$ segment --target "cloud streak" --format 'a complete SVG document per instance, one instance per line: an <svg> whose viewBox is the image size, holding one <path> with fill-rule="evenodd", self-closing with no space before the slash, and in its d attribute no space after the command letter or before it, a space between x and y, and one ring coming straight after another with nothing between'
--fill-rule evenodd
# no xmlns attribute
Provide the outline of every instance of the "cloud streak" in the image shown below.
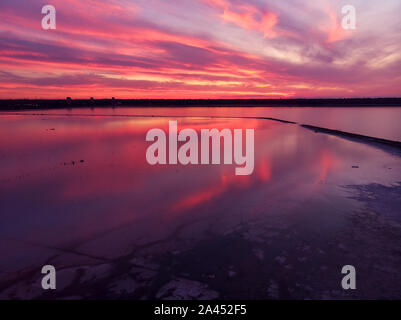
<svg viewBox="0 0 401 320"><path fill-rule="evenodd" d="M98 97L147 98L233 98L399 96L401 85L401 30L397 13L401 9L398 1L386 0L379 6L374 0L354 1L357 11L357 30L345 30L341 28L341 2L324 0L315 5L312 1L290 0L283 2L250 0L246 2L234 0L216 0L172 1L152 0L52 1L57 11L57 30L41 30L41 7L46 3L42 1L14 0L2 0L0 8L0 98L63 98L67 95L78 98Z"/></svg>

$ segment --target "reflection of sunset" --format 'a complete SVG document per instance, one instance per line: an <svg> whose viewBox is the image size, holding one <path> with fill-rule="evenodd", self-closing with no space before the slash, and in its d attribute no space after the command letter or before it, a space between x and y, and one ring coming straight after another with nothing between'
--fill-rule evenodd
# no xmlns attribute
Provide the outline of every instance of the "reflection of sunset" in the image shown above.
<svg viewBox="0 0 401 320"><path fill-rule="evenodd" d="M204 190L187 195L180 199L174 204L170 210L171 213L180 212L192 209L196 207L204 204L214 199L225 192L229 188L233 186L240 188L245 188L249 186L249 176L238 176L232 175L228 176L222 172L220 181L216 181L216 185L210 186Z"/></svg>
<svg viewBox="0 0 401 320"><path fill-rule="evenodd" d="M255 170L256 177L252 176L240 176L228 175L222 171L220 180L219 182L216 176L216 184L207 188L204 190L185 196L181 199L171 208L171 212L176 212L183 211L195 208L195 207L206 203L214 199L222 194L231 187L242 189L251 187L252 184L255 185L259 182L266 182L270 180L271 176L271 170L267 158L260 160Z"/></svg>
<svg viewBox="0 0 401 320"><path fill-rule="evenodd" d="M201 205L206 203L206 202L211 200L221 194L225 189L225 185L219 185L221 186L208 188L207 189L188 196L181 200L176 203L171 209L172 212L181 211L192 209L198 205Z"/></svg>
<svg viewBox="0 0 401 320"><path fill-rule="evenodd" d="M320 182L326 180L328 173L335 168L338 163L338 159L331 153L328 151L325 150L321 151L319 162L320 162L320 167L319 165L320 173L317 182Z"/></svg>
<svg viewBox="0 0 401 320"><path fill-rule="evenodd" d="M218 108L207 109L202 117L174 117L178 110L170 107L163 117L135 117L128 114L160 113L158 109L101 109L85 110L48 114L0 115L0 191L1 239L9 244L2 247L2 255L8 257L0 262L1 270L15 272L53 260L69 267L79 263L94 263L93 258L103 264L126 259L127 265L132 258L130 252L155 256L161 261L169 258L172 252L191 253L192 247L209 243L217 253L222 242L215 243L214 239L224 240L225 246L231 247L232 240L238 239L245 244L246 256L249 257L249 238L255 236L259 248L261 236L278 237L280 243L297 232L303 248L305 239L315 234L310 231L312 226L320 231L343 226L340 212L353 211L352 199L345 199L339 186L355 184L364 179L388 184L399 178L399 159L375 147L313 132L299 126L265 119L206 117L227 115L229 111ZM168 129L170 120L177 121L179 130L191 128L198 132L203 129L255 129L255 157L253 173L247 176L236 176L234 163L226 165L149 165L145 155L149 144L145 139L147 131L154 128ZM252 116L252 112L241 108L236 115ZM284 225L290 226L295 232L287 232ZM198 109L188 108L186 112L193 113ZM237 245L233 245L234 252L237 257ZM265 247L270 249L273 243L269 242ZM357 170L350 165L359 165ZM291 238L290 246L295 247Z"/></svg>
<svg viewBox="0 0 401 320"><path fill-rule="evenodd" d="M256 172L258 173L258 177L263 181L266 182L270 180L271 176L271 170L269 162L267 161L270 161L266 158L261 160L259 165L257 168Z"/></svg>

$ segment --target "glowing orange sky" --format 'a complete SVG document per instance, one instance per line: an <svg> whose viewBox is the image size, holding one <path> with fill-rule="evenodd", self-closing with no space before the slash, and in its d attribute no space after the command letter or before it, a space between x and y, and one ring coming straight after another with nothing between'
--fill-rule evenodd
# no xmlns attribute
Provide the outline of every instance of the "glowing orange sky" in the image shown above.
<svg viewBox="0 0 401 320"><path fill-rule="evenodd" d="M51 0L57 11L57 30L45 30L41 29L41 9L45 2L37 0L1 0L0 8L0 98L90 98L116 97L121 98L251 98L401 96L401 51L400 2L396 0L383 1L365 0L350 1L357 9L357 30L344 30L341 26L341 6L345 3L337 0L308 1L216 0L177 0L173 1L153 0Z"/></svg>

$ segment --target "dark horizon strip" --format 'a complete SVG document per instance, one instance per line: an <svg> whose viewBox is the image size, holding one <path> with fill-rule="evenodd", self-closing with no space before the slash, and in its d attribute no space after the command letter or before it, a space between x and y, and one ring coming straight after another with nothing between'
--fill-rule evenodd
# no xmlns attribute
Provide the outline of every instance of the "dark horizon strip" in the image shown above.
<svg viewBox="0 0 401 320"><path fill-rule="evenodd" d="M51 109L91 107L117 107L121 108L128 107L197 107L217 107L221 106L240 107L278 107L282 106L295 107L373 107L381 106L392 107L401 107L401 97L391 97L381 98L304 98L282 99L114 99L79 99L73 100L69 98L65 99L0 99L0 111Z"/></svg>

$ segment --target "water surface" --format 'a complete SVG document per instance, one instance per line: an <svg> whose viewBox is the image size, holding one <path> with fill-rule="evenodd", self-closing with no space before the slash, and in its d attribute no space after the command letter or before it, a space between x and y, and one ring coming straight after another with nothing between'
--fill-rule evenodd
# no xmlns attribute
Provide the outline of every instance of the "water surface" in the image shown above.
<svg viewBox="0 0 401 320"><path fill-rule="evenodd" d="M195 116L240 117L272 117L294 122L350 132L385 139L401 141L401 106L399 107L287 107L185 107L187 108L179 107L174 108L168 107L149 107L100 108L94 109L88 108L48 110L42 111L48 114L84 114L99 115L103 114L110 115L134 115ZM25 111L30 114L33 111Z"/></svg>
<svg viewBox="0 0 401 320"><path fill-rule="evenodd" d="M398 229L401 170L400 158L395 151L310 131L297 125L257 119L238 119L119 117L119 113L139 114L147 112L157 114L162 110L136 109L107 110L116 116L0 115L0 256L0 297L5 298L91 298L217 298L317 298L399 297L397 267L400 260L396 253L401 243ZM179 128L255 129L255 170L251 176L235 176L235 165L184 166L180 165L150 166L146 161L146 132L152 128L167 128L169 120L177 120ZM50 296L40 288L40 269L45 264L53 264L59 271L59 289ZM341 290L341 265L356 264L359 271L360 290L352 293ZM237 115L265 115L280 117L284 115L257 108L233 111ZM225 108L184 110L199 115L206 112L224 116ZM372 186L386 188L387 206L382 206ZM105 114L106 109L93 110L72 110L71 113ZM176 109L163 109L165 114L182 113Z"/></svg>

